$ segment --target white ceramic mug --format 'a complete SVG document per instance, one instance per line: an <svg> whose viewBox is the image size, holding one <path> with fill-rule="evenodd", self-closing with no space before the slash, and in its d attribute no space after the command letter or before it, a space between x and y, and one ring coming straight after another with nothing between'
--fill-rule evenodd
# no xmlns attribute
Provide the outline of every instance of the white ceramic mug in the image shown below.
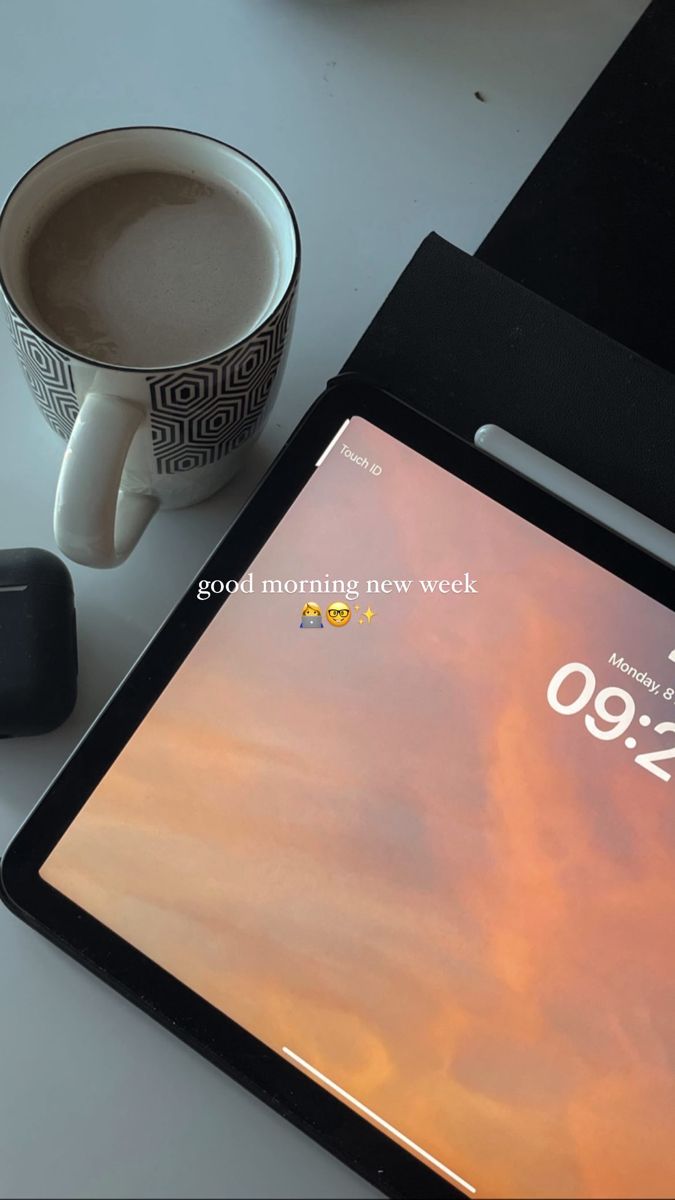
<svg viewBox="0 0 675 1200"><path fill-rule="evenodd" d="M258 436L275 400L292 324L300 261L299 233L292 208L278 185L258 164L234 148L207 136L170 128L134 127L98 132L63 145L33 166L12 191L0 216L0 282L16 352L38 406L51 427L68 441L56 493L53 531L59 548L74 561L97 567L115 566L128 556L157 508L179 508L204 500L234 476L253 438ZM154 169L193 172L207 182L226 181L242 191L255 204L273 238L279 264L277 288L246 337L206 359L149 370L101 363L55 341L41 326L27 282L26 251L31 232L67 194L111 172Z"/></svg>

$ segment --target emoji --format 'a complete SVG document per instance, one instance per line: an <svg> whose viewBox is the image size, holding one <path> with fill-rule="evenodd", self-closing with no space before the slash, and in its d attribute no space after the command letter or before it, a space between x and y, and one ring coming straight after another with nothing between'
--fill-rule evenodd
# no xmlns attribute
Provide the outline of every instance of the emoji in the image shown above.
<svg viewBox="0 0 675 1200"><path fill-rule="evenodd" d="M323 624L321 618L321 609L315 602L307 602L302 609L300 628L304 629L309 628L323 628Z"/></svg>
<svg viewBox="0 0 675 1200"><path fill-rule="evenodd" d="M341 627L347 624L351 618L351 610L348 604L344 601L333 601L326 609L326 617L330 624L336 627Z"/></svg>
<svg viewBox="0 0 675 1200"><path fill-rule="evenodd" d="M369 606L368 609L364 610L363 615L359 619L359 623L363 624L366 619L369 625L376 614Z"/></svg>

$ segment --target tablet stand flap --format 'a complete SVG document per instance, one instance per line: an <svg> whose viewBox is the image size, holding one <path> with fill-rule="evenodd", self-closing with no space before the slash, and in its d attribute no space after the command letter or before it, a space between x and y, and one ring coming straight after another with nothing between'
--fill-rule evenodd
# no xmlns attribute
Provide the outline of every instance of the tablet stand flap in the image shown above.
<svg viewBox="0 0 675 1200"><path fill-rule="evenodd" d="M359 372L470 441L479 425L495 423L671 531L675 531L675 376L651 363L433 233L423 241L343 368Z"/></svg>

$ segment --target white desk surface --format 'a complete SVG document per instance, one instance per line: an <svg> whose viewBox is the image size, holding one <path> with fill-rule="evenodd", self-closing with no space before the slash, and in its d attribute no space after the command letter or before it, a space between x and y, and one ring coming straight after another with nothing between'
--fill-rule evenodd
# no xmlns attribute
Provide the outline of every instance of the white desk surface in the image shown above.
<svg viewBox="0 0 675 1200"><path fill-rule="evenodd" d="M73 567L78 610L81 677L77 711L61 730L44 737L0 742L0 847L6 843L221 536L257 477L330 375L337 371L423 236L433 228L472 253L646 6L646 0L114 0L2 0L0 7L0 192L5 193L31 163L58 144L96 128L142 123L175 125L211 133L253 154L280 180L296 207L303 237L304 261L298 319L281 395L249 468L231 487L199 508L157 517L131 561L113 572ZM368 1185L2 909L0 916L0 1193L1 1197L364 1197L376 1194ZM0 547L32 545L52 548L51 505L63 445L37 414L2 328L0 335Z"/></svg>

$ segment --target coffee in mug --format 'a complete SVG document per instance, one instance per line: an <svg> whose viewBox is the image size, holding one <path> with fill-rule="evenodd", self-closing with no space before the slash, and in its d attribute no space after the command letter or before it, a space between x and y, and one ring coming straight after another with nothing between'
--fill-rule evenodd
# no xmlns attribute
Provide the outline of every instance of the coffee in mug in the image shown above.
<svg viewBox="0 0 675 1200"><path fill-rule="evenodd" d="M285 194L265 170L239 150L206 136L168 128L135 127L100 132L71 142L43 158L15 186L0 215L0 285L18 358L43 417L68 443L58 482L54 514L55 539L62 552L86 565L113 566L126 558L158 508L184 507L207 498L235 474L248 447L261 432L279 388L294 311L300 260L298 225Z"/></svg>
<svg viewBox="0 0 675 1200"><path fill-rule="evenodd" d="M231 186L169 171L138 171L105 176L66 196L45 218L27 248L28 283L41 324L55 339L80 354L114 364L149 368L172 362L204 359L246 336L266 309L277 283L279 264L272 231L250 200Z"/></svg>

